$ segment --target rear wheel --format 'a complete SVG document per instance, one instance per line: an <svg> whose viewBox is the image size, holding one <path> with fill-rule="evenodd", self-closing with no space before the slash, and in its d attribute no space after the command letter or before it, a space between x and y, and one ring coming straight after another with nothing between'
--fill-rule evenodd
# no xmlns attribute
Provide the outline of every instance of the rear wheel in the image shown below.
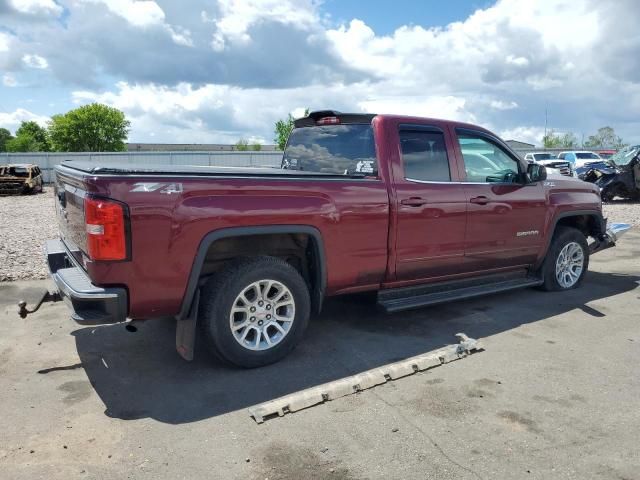
<svg viewBox="0 0 640 480"><path fill-rule="evenodd" d="M583 280L588 269L589 257L589 250L587 240L582 232L574 228L561 226L556 230L542 268L543 282L542 289L549 291L558 291L567 290L578 287Z"/></svg>
<svg viewBox="0 0 640 480"><path fill-rule="evenodd" d="M310 311L310 300L307 285L298 271L285 261L272 257L257 257L233 261L221 272L208 281L201 291L200 322L204 332L207 345L217 357L235 365L247 368L263 366L280 360L290 352L302 337L308 323Z"/></svg>

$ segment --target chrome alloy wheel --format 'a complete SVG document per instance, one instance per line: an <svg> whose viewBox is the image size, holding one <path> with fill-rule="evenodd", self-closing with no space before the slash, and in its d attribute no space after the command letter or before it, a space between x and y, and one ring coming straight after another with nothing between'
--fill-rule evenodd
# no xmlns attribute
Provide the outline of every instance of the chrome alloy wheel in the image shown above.
<svg viewBox="0 0 640 480"><path fill-rule="evenodd" d="M582 248L577 242L570 242L562 248L556 261L556 278L560 286L564 288L569 288L575 285L582 273L584 266L584 253Z"/></svg>
<svg viewBox="0 0 640 480"><path fill-rule="evenodd" d="M253 283L244 288L234 301L229 317L231 330L236 341L247 350L262 351L272 348L281 342L289 332L295 317L295 302L291 292L283 283L273 280L265 279Z"/></svg>

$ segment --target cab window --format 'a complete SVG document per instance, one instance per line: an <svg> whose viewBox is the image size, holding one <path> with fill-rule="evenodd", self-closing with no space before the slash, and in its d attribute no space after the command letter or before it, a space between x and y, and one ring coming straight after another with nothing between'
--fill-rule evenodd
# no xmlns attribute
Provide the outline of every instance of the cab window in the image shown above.
<svg viewBox="0 0 640 480"><path fill-rule="evenodd" d="M517 183L520 177L519 162L506 152L498 145L483 136L463 133L457 135L463 158L467 182L482 183Z"/></svg>
<svg viewBox="0 0 640 480"><path fill-rule="evenodd" d="M438 131L416 130L406 129L399 132L403 166L405 179L417 181L446 182L451 181L448 157L443 133Z"/></svg>

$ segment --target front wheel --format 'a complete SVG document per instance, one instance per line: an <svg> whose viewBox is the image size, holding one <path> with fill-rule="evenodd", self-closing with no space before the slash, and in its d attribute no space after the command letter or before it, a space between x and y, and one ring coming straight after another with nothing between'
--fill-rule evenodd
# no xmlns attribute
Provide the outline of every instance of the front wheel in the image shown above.
<svg viewBox="0 0 640 480"><path fill-rule="evenodd" d="M572 289L578 287L583 280L588 269L589 257L589 249L587 241L583 233L574 228L561 226L556 230L542 268L543 283L542 288L548 291L560 291Z"/></svg>
<svg viewBox="0 0 640 480"><path fill-rule="evenodd" d="M207 344L216 356L232 364L247 368L259 367L276 362L288 354L302 337L308 323L310 312L310 296L306 283L297 270L285 261L272 257L257 257L237 260L229 264L205 284L201 292L200 322L204 332Z"/></svg>

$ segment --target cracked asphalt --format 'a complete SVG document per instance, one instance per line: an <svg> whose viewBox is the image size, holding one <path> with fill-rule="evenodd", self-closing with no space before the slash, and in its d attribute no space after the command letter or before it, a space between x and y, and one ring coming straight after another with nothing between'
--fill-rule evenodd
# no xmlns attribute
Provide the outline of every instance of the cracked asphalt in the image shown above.
<svg viewBox="0 0 640 480"><path fill-rule="evenodd" d="M377 312L369 295L330 300L320 318L313 320L304 342L284 362L259 370L237 370L220 365L199 348L194 363L183 362L174 351L174 324L168 319L144 322L134 334L119 325L86 329L70 322L65 304L49 304L25 320L16 317L14 303L20 298L34 300L46 281L0 282L0 478L5 479L147 479L514 479L640 479L640 316L640 233L631 231L614 248L592 257L589 273L581 289L565 293L546 293L530 289L388 316ZM252 405L454 343L457 331L483 340L485 350L458 361L258 425L246 412Z"/></svg>

